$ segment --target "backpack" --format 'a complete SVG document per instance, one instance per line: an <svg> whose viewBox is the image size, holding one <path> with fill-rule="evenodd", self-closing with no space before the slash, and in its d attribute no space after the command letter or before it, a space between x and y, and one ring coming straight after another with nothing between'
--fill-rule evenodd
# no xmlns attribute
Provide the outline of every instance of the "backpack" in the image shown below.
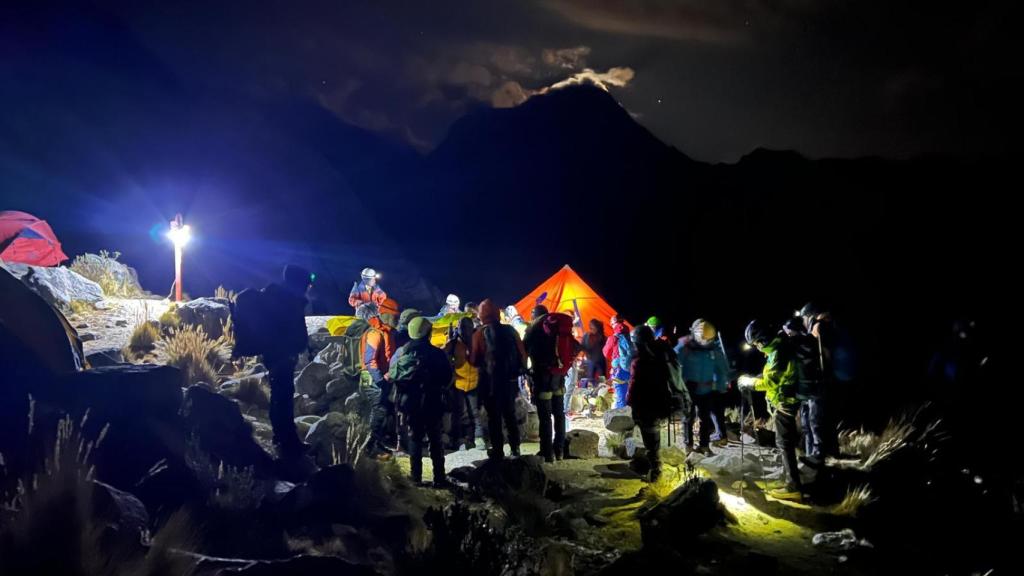
<svg viewBox="0 0 1024 576"><path fill-rule="evenodd" d="M672 411L679 412L688 413L691 407L692 400L688 389L682 374L682 370L677 355L672 352L667 352L668 380Z"/></svg>
<svg viewBox="0 0 1024 576"><path fill-rule="evenodd" d="M573 335L573 321L570 316L560 313L547 314L543 321L543 331L549 338L553 347L555 363L551 367L551 373L563 376L567 374L572 365L577 352L577 343Z"/></svg>
<svg viewBox="0 0 1024 576"><path fill-rule="evenodd" d="M801 334L790 338L790 346L797 368L797 395L802 398L814 397L821 394L824 381L824 374L822 370L820 350L817 338L811 335Z"/></svg>
<svg viewBox="0 0 1024 576"><path fill-rule="evenodd" d="M420 415L430 412L435 414L442 412L446 403L444 389L438 390L432 390L425 387L433 385L430 364L425 355L432 352L433 348L423 344L415 346L406 345L401 353L396 355L397 359L394 369L395 377L393 381L394 387L397 391L395 402L397 410L404 414L415 414Z"/></svg>
<svg viewBox="0 0 1024 576"><path fill-rule="evenodd" d="M269 316L269 307L266 296L262 291L249 288L240 292L230 306L230 311L235 340L235 344L232 350L232 358L261 355L269 350L272 331L272 320Z"/></svg>
<svg viewBox="0 0 1024 576"><path fill-rule="evenodd" d="M628 334L617 334L616 337L618 345L618 357L615 361L618 365L619 370L629 373L631 363L636 354L636 350Z"/></svg>
<svg viewBox="0 0 1024 576"><path fill-rule="evenodd" d="M485 371L492 381L496 378L514 378L521 374L524 368L522 358L516 345L514 329L509 326L500 324L489 324L482 327L486 345L486 350L484 366Z"/></svg>

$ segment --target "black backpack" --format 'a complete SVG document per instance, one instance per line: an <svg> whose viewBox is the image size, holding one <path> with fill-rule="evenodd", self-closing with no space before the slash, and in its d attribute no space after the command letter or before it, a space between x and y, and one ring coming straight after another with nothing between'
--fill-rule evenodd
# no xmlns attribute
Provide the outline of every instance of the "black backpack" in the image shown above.
<svg viewBox="0 0 1024 576"><path fill-rule="evenodd" d="M249 288L240 292L230 306L230 310L235 342L232 352L232 357L237 358L264 354L269 349L271 329L273 322L266 296L261 290Z"/></svg>
<svg viewBox="0 0 1024 576"><path fill-rule="evenodd" d="M489 324L482 327L486 344L485 364L484 369L492 381L496 379L509 379L514 378L521 374L524 368L522 358L516 345L514 329L510 326L498 324Z"/></svg>
<svg viewBox="0 0 1024 576"><path fill-rule="evenodd" d="M789 338L791 353L795 359L797 367L797 377L798 381L797 396L804 398L819 396L822 392L824 377L818 340L813 336L805 334L798 334Z"/></svg>

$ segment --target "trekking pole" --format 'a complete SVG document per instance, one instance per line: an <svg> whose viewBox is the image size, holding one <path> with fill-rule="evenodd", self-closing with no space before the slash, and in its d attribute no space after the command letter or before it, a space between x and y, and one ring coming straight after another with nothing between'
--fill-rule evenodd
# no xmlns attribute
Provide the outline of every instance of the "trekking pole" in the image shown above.
<svg viewBox="0 0 1024 576"><path fill-rule="evenodd" d="M743 427L745 419L744 414L744 405L745 403L741 395L740 412L740 427L739 434L741 463L741 474L740 495L741 501L743 498L743 494L746 478L745 469L744 446L745 444L743 436Z"/></svg>

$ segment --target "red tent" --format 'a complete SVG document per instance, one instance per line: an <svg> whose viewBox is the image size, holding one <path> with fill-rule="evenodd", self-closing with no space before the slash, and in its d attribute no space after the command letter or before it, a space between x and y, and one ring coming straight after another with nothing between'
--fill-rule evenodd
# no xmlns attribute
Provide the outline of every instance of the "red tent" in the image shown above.
<svg viewBox="0 0 1024 576"><path fill-rule="evenodd" d="M582 324L585 328L591 319L598 319L608 327L610 318L616 314L615 310L588 285L576 272L566 265L554 275L545 281L516 304L516 308L524 319L528 319L534 306L541 304L545 306L552 312L564 312L571 315L575 309L579 310Z"/></svg>
<svg viewBox="0 0 1024 576"><path fill-rule="evenodd" d="M24 212L14 211L1 211L0 216L0 260L39 266L55 266L68 259L61 249L61 245L49 225L44 221Z"/></svg>

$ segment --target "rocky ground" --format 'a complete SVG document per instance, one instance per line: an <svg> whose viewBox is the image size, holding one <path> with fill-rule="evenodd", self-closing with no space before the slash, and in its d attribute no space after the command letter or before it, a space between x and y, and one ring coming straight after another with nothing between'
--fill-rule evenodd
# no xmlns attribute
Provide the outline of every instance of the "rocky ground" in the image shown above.
<svg viewBox="0 0 1024 576"><path fill-rule="evenodd" d="M81 307L67 316L70 323L76 328L83 343L84 350L87 355L107 350L120 350L127 346L133 330L140 323L147 321L156 322L170 307L171 303L167 299L115 298L106 298L89 307Z"/></svg>

